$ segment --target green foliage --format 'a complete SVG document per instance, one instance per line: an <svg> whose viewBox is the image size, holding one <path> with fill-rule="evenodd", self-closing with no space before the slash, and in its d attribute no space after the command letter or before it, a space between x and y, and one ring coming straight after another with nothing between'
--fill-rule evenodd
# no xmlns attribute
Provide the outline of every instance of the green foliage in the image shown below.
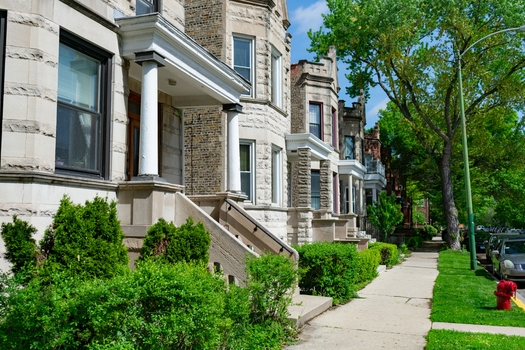
<svg viewBox="0 0 525 350"><path fill-rule="evenodd" d="M414 211L412 215L412 220L414 224L420 225L424 223L425 222L425 218L424 214L418 211Z"/></svg>
<svg viewBox="0 0 525 350"><path fill-rule="evenodd" d="M38 248L35 241L32 237L36 232L36 228L21 220L14 214L12 223L3 223L1 226L1 235L6 248L5 258L13 265L11 269L14 274L24 273L31 274L37 269L37 262Z"/></svg>
<svg viewBox="0 0 525 350"><path fill-rule="evenodd" d="M346 301L353 297L355 293L359 260L356 246L352 244L343 244L323 242L317 242L310 244L295 247L299 254L300 279L299 284L302 293L313 295L319 295L333 298L333 303L336 304Z"/></svg>
<svg viewBox="0 0 525 350"><path fill-rule="evenodd" d="M405 243L407 246L408 247L415 249L420 247L423 242L423 241L422 237L418 235L413 235L415 236L407 237L406 236Z"/></svg>
<svg viewBox="0 0 525 350"><path fill-rule="evenodd" d="M252 322L257 323L263 323L268 320L276 321L280 323L286 323L288 315L287 307L291 304L292 294L297 282L297 275L294 262L285 256L272 254L268 254L260 257L248 257L247 270L248 274L247 285L251 295L252 303Z"/></svg>
<svg viewBox="0 0 525 350"><path fill-rule="evenodd" d="M54 216L53 223L46 231L43 239L40 243L41 250L46 259L39 274L43 276L51 276L56 272L63 272L82 279L105 278L110 278L127 269L128 259L127 251L123 243L124 236L117 218L116 203L113 201L109 203L104 198L96 197L91 201L86 201L84 205L74 205L67 196L61 200L58 210Z"/></svg>
<svg viewBox="0 0 525 350"><path fill-rule="evenodd" d="M141 259L143 260L150 257L171 263L183 261L188 262L197 262L208 263L208 252L210 245L210 235L201 221L194 225L193 219L188 217L186 223L177 228L172 222L168 223L162 218L156 223L150 227L146 236L141 253Z"/></svg>
<svg viewBox="0 0 525 350"><path fill-rule="evenodd" d="M377 270L378 266L380 265L381 257L379 250L375 249L365 249L365 250L358 252L359 262L357 268L357 277L356 284L359 286L364 285L373 280L378 275Z"/></svg>
<svg viewBox="0 0 525 350"><path fill-rule="evenodd" d="M289 319L288 306L291 305L293 292L297 284L297 272L295 264L291 259L281 255L267 254L258 258L248 256L247 267L247 293L242 294L240 305L248 305L249 309L248 316L241 306L237 316L232 319L236 322L234 330L237 326L235 341L229 343L229 348L234 349L255 348L274 349L281 349L285 341L295 334L295 330ZM248 300L244 299L248 295ZM239 323L248 321L248 323Z"/></svg>
<svg viewBox="0 0 525 350"><path fill-rule="evenodd" d="M222 276L210 273L204 265L179 262L174 264L154 259L143 260L134 271L128 270L109 279L92 279L82 280L64 272L54 273L52 285L40 279L34 279L24 288L20 287L19 280L0 274L0 349L227 349L281 349L283 345L294 333L287 312L297 275L293 262L283 256L266 256L248 263L248 288L242 288L232 285L227 289ZM269 315L262 315L266 307Z"/></svg>
<svg viewBox="0 0 525 350"><path fill-rule="evenodd" d="M369 244L369 249L374 250L378 250L381 256L381 265L391 266L395 265L399 263L399 253L396 245L394 244L379 242Z"/></svg>
<svg viewBox="0 0 525 350"><path fill-rule="evenodd" d="M0 322L0 347L4 349L55 348L72 349L129 348L138 349L166 348L189 349L216 349L221 342L224 331L232 322L223 319L224 307L224 282L220 277L211 275L205 268L180 264L175 265L143 263L133 273L129 272L104 281L98 280L81 281L62 275L56 277L57 284L45 286L35 283L28 284L27 288L10 290L8 311Z"/></svg>
<svg viewBox="0 0 525 350"><path fill-rule="evenodd" d="M447 350L451 349L458 350L467 350L478 349L489 350L512 349L525 349L525 337L519 336L512 336L499 334L460 332L458 331L431 329L427 336L427 343L424 350Z"/></svg>
<svg viewBox="0 0 525 350"><path fill-rule="evenodd" d="M379 230L382 236L382 240L386 241L388 236L395 231L395 226L403 220L403 214L400 212L401 206L396 203L396 199L394 195L388 196L387 197L386 192L380 192L378 201L373 201L372 205L368 205L367 208L368 218L375 228Z"/></svg>

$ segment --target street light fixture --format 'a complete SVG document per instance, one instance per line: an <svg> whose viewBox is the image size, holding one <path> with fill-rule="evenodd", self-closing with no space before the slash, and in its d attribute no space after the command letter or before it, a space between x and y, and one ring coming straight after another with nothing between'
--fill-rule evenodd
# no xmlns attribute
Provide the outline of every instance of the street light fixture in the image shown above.
<svg viewBox="0 0 525 350"><path fill-rule="evenodd" d="M469 242L470 250L470 261L472 270L476 270L477 266L476 251L474 231L474 222L472 200L470 180L470 174L468 158L468 153L465 118L463 93L462 86L462 81L461 62L462 56L478 43L490 37L501 33L513 31L525 31L525 25L520 27L509 28L492 33L481 38L465 49L462 53L458 51L458 82L460 105L460 119L462 131L462 148L463 152L466 193L468 216Z"/></svg>

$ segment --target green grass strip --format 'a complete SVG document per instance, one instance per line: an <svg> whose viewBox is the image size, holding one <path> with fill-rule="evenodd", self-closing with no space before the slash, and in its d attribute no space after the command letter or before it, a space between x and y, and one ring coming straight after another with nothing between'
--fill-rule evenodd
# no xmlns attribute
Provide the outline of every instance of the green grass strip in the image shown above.
<svg viewBox="0 0 525 350"><path fill-rule="evenodd" d="M502 334L474 333L470 333L447 330L431 330L427 337L427 344L424 350L492 350L490 349L499 350L521 350L525 349L525 337L501 335Z"/></svg>
<svg viewBox="0 0 525 350"><path fill-rule="evenodd" d="M470 257L468 252L447 250L440 252L438 263L439 274L435 282L432 304L431 322L440 322L520 327L525 327L525 312L514 304L511 310L496 310L496 297L494 293L497 283L481 266L475 271L470 270Z"/></svg>

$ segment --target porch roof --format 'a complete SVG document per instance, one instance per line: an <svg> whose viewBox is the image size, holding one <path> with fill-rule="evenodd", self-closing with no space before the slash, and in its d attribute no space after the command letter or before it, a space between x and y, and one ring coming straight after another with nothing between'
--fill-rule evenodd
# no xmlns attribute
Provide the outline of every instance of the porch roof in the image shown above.
<svg viewBox="0 0 525 350"><path fill-rule="evenodd" d="M310 148L311 152L311 159L315 161L323 160L327 160L330 154L334 149L313 135L309 133L303 133L299 134L285 134L287 156L290 161L298 161L297 152L297 148Z"/></svg>
<svg viewBox="0 0 525 350"><path fill-rule="evenodd" d="M130 67L129 76L141 81L142 73L141 68L135 61L135 54L153 51L163 58L165 66L159 70L158 89L172 96L172 104L177 108L211 106L239 103L240 94L250 90L251 84L242 77L232 68L220 60L186 34L177 28L158 13L119 18L115 20L119 27L118 31L122 38L121 45L122 56L132 62Z"/></svg>

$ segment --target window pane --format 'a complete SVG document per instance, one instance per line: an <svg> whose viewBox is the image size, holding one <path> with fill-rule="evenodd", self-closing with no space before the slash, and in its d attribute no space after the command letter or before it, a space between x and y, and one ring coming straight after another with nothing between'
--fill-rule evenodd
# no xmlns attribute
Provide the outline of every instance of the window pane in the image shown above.
<svg viewBox="0 0 525 350"><path fill-rule="evenodd" d="M354 137L350 136L345 136L345 159L350 160L351 160L355 159L354 150Z"/></svg>
<svg viewBox="0 0 525 350"><path fill-rule="evenodd" d="M59 104L57 110L57 126L56 149L56 167L63 167L74 168L80 170L100 171L100 152L101 130L101 119L99 114L82 112Z"/></svg>
<svg viewBox="0 0 525 350"><path fill-rule="evenodd" d="M241 144L240 147L240 170L243 171L250 171L250 145L245 144Z"/></svg>
<svg viewBox="0 0 525 350"><path fill-rule="evenodd" d="M309 111L310 133L320 139L321 139L321 106L317 104L310 104L309 109Z"/></svg>
<svg viewBox="0 0 525 350"><path fill-rule="evenodd" d="M251 55L251 41L243 39L235 38L234 41L234 67L243 67L250 68L251 64L250 53Z"/></svg>
<svg viewBox="0 0 525 350"><path fill-rule="evenodd" d="M320 173L317 171L312 171L311 174L311 205L313 209L319 210L320 208Z"/></svg>
<svg viewBox="0 0 525 350"><path fill-rule="evenodd" d="M155 12L155 10L153 0L137 0L136 5L136 14L139 15L151 13Z"/></svg>
<svg viewBox="0 0 525 350"><path fill-rule="evenodd" d="M100 68L101 66L100 62L64 44L60 43L59 54L58 99L62 102L98 112L99 110Z"/></svg>
<svg viewBox="0 0 525 350"><path fill-rule="evenodd" d="M241 187L241 191L245 193L248 197L248 200L251 201L252 199L252 175L251 152L251 144L240 144L240 167Z"/></svg>

